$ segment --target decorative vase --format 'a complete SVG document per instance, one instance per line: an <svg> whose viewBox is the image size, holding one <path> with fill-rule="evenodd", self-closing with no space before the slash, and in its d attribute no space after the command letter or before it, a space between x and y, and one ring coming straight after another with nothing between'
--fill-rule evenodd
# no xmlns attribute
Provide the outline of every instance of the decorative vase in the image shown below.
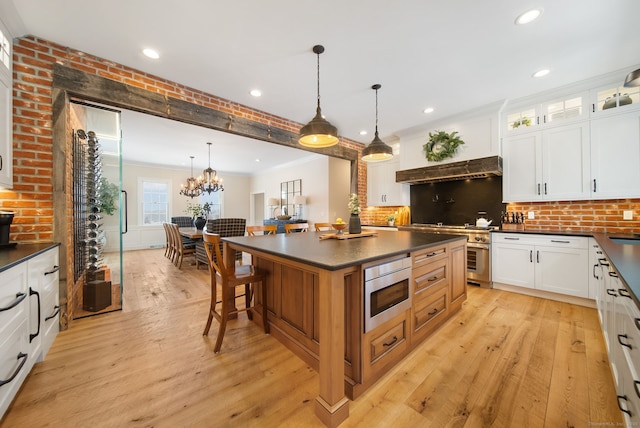
<svg viewBox="0 0 640 428"><path fill-rule="evenodd" d="M206 223L206 219L202 217L197 217L193 222L196 229L198 230L202 230L204 227Z"/></svg>
<svg viewBox="0 0 640 428"><path fill-rule="evenodd" d="M361 222L359 216L356 214L351 214L349 221L349 233L352 234L360 234L362 231L361 226Z"/></svg>

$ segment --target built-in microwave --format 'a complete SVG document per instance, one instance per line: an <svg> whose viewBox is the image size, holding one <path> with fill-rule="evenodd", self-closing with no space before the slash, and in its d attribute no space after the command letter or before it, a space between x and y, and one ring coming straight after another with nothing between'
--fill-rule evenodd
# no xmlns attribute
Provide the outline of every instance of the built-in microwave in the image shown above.
<svg viewBox="0 0 640 428"><path fill-rule="evenodd" d="M411 276L411 258L408 254L399 258L388 260L383 263L373 266L364 269L364 299L365 317L364 324L365 332L368 332L399 314L411 308L410 280Z"/></svg>

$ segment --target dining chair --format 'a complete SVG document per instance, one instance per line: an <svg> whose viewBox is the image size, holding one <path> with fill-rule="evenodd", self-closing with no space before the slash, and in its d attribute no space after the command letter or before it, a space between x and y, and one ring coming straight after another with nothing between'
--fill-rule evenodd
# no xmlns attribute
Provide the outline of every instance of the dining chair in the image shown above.
<svg viewBox="0 0 640 428"><path fill-rule="evenodd" d="M209 233L219 234L221 238L239 236L244 236L245 234L246 218L219 218L207 220L204 230L205 230ZM196 268L198 268L200 263L208 264L207 257L202 240L198 240L196 244ZM236 259L238 262L242 263L242 252L237 252ZM222 244L220 244L220 248L222 251Z"/></svg>
<svg viewBox="0 0 640 428"><path fill-rule="evenodd" d="M267 235L276 234L277 229L277 225L251 225L246 227L248 235L251 236L256 236L257 231L258 232L263 232L263 235Z"/></svg>
<svg viewBox="0 0 640 428"><path fill-rule="evenodd" d="M317 231L321 231L332 230L332 227L330 223L315 223L315 230Z"/></svg>
<svg viewBox="0 0 640 428"><path fill-rule="evenodd" d="M172 252L172 244L170 234L168 227L168 223L164 222L163 223L163 227L165 234L166 241L164 257L171 259L170 255Z"/></svg>
<svg viewBox="0 0 640 428"><path fill-rule="evenodd" d="M195 244L186 244L182 241L178 225L173 223L168 225L174 241L174 256L173 261L176 266L181 269L183 259L185 255L191 254L195 254Z"/></svg>
<svg viewBox="0 0 640 428"><path fill-rule="evenodd" d="M171 223L177 224L180 227L195 227L193 218L186 216L172 216L171 219ZM193 239L184 236L180 236L180 238L186 246L194 245L197 241Z"/></svg>
<svg viewBox="0 0 640 428"><path fill-rule="evenodd" d="M303 232L308 232L309 227L309 223L288 223L284 225L285 229L285 233L291 233L292 231Z"/></svg>
<svg viewBox="0 0 640 428"><path fill-rule="evenodd" d="M203 241L209 264L211 292L211 300L207 322L203 333L205 337L209 332L214 317L220 324L214 348L214 354L220 351L228 320L230 315L246 311L248 318L253 319L251 310L256 308L255 287L260 283L261 299L261 312L263 327L265 334L269 334L269 327L267 319L267 308L266 304L267 298L265 274L252 265L241 265L232 270L225 266L220 247L220 235L203 232ZM235 299L240 296L235 296L235 288L240 285L245 285L245 307L241 309L234 308ZM217 284L221 289L221 306L220 311L216 311L217 303ZM251 307L252 297L254 302Z"/></svg>

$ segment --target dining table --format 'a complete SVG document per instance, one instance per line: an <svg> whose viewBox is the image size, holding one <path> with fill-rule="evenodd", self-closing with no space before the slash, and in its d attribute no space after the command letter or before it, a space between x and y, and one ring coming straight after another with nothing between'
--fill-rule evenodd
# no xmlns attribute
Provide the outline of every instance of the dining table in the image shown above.
<svg viewBox="0 0 640 428"><path fill-rule="evenodd" d="M202 239L203 235L203 230L201 229L197 229L194 227L180 227L179 230L180 235L194 240Z"/></svg>

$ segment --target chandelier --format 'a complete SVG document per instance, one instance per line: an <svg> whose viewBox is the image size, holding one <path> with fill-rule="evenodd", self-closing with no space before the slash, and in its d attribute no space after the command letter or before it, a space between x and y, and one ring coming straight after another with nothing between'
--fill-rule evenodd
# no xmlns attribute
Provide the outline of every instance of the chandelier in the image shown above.
<svg viewBox="0 0 640 428"><path fill-rule="evenodd" d="M216 171L211 168L210 158L212 142L206 142L209 147L209 166L203 171L203 175L198 178L198 183L201 192L206 192L210 194L219 190L224 192L224 187L222 183L222 178L218 177Z"/></svg>
<svg viewBox="0 0 640 428"><path fill-rule="evenodd" d="M193 162L194 156L190 156L191 160L191 176L187 179L185 184L181 184L180 194L192 198L200 196L202 192L202 189L200 185L200 180L196 179L193 175Z"/></svg>

